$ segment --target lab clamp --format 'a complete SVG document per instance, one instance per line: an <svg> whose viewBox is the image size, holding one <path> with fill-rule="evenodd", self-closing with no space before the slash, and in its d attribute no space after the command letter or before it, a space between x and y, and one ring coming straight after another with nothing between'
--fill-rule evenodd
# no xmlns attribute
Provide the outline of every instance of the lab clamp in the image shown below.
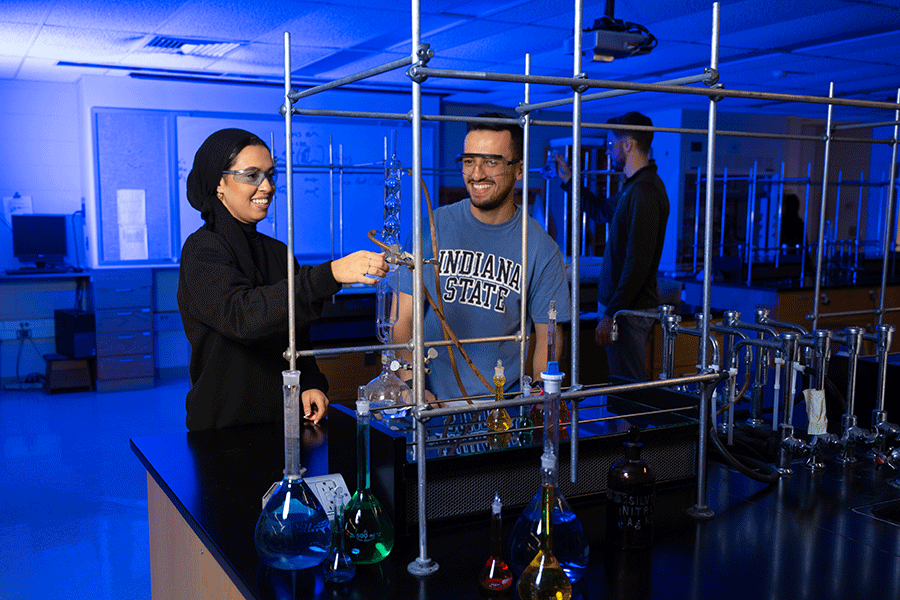
<svg viewBox="0 0 900 600"><path fill-rule="evenodd" d="M795 459L806 458L805 467L813 472L823 469L825 456L833 456L839 463L853 463L862 454L874 459L879 466L886 466L900 473L900 426L888 421L885 404L888 358L895 326L882 324L872 334L859 327L847 327L844 331L816 330L809 332L802 325L772 319L768 309L756 309L754 322L741 321L738 311L725 311L721 322L708 324L709 337L707 341L712 350L709 369L727 376L727 391L721 395L713 390L712 415L714 424L727 411L727 417L714 427L717 433L726 436L728 446L733 445L735 429L734 406L749 394L749 418L739 426L763 438L774 439L774 471L779 476L793 475L792 464ZM613 316L611 338L617 340L620 317L627 316L649 318L659 321L662 333L662 353L660 379L674 379L675 342L678 335L685 334L701 337L704 329L703 314L695 315L696 327L684 327L672 305L660 305L657 311L621 310ZM855 400L858 357L864 341L874 342L878 363L878 372L871 430L859 428L855 411ZM826 377L834 348L843 348L847 355L847 385L839 434L829 433L826 412L826 394L842 395ZM806 435L803 440L795 434L793 423L794 406L802 396L810 420ZM764 399L773 366L771 420L764 419ZM797 394L797 376L808 377L810 385ZM713 333L722 334L724 340L722 349ZM744 380L739 392L737 382L742 371ZM679 391L697 393L686 386L679 386ZM900 474L893 484L900 486Z"/></svg>

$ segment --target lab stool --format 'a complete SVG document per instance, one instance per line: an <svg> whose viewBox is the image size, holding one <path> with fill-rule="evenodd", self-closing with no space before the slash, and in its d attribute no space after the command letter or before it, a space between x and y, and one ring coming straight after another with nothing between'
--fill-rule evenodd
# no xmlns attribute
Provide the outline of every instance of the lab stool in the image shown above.
<svg viewBox="0 0 900 600"><path fill-rule="evenodd" d="M93 391L92 358L72 358L58 354L51 353L43 355L46 362L46 373L44 387L48 394L60 392L83 391Z"/></svg>

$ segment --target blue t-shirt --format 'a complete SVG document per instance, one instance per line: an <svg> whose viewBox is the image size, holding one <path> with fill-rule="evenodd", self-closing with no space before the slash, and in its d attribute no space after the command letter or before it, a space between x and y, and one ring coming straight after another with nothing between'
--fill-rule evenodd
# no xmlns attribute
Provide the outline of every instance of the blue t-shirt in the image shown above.
<svg viewBox="0 0 900 600"><path fill-rule="evenodd" d="M521 243L521 209L508 221L497 226L481 222L471 212L470 201L466 199L435 211L441 292L444 311L451 328L460 340L517 334L520 324L520 302L522 286ZM527 332L534 322L547 323L550 300L556 300L558 322L568 322L570 318L570 295L564 260L556 243L533 218L528 217ZM519 382L519 344L513 340L502 343L464 344L474 363L488 382L492 381L497 360L503 360L507 391L517 389ZM426 376L426 386L439 398L456 398L462 395L455 379L448 354L450 347L438 347L438 357L429 363L431 373ZM469 396L485 394L487 390L455 348L456 365ZM444 340L439 320L426 301L425 312L425 341ZM400 268L399 287L404 293L412 294L412 274L408 268ZM437 302L433 265L425 265L423 276L426 287ZM426 260L433 256L429 225L426 218L423 228L423 255ZM405 250L412 252L412 237L407 240Z"/></svg>

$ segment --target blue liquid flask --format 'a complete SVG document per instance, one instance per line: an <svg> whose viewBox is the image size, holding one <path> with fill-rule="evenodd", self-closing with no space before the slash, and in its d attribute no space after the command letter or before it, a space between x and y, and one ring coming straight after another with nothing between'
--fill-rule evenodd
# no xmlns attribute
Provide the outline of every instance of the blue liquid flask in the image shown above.
<svg viewBox="0 0 900 600"><path fill-rule="evenodd" d="M284 391L285 443L285 477L265 503L255 529L255 545L262 562L270 567L287 570L297 570L317 566L326 558L331 545L331 526L325 511L300 474L300 387L299 383L300 373L296 371L283 371Z"/></svg>
<svg viewBox="0 0 900 600"><path fill-rule="evenodd" d="M553 532L553 553L572 583L577 582L583 575L589 560L589 545L581 523L558 488L557 473L555 467L552 472L542 474L542 480L549 478L538 491L516 522L510 536L510 566L517 577L521 576L540 550L541 536L544 528L542 524L542 508L546 500L550 501ZM548 372L541 374L545 384L544 409L544 453L558 458L559 422L559 399L556 395L559 391L563 375L558 370L558 363L551 361L548 365Z"/></svg>

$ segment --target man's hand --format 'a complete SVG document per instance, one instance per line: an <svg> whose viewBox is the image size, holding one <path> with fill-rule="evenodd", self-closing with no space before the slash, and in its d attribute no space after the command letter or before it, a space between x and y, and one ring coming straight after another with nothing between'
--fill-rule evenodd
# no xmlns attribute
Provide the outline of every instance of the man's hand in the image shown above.
<svg viewBox="0 0 900 600"><path fill-rule="evenodd" d="M611 337L612 324L613 322L611 317L604 314L600 320L595 330L595 341L597 345L603 347L612 345L613 341Z"/></svg>

